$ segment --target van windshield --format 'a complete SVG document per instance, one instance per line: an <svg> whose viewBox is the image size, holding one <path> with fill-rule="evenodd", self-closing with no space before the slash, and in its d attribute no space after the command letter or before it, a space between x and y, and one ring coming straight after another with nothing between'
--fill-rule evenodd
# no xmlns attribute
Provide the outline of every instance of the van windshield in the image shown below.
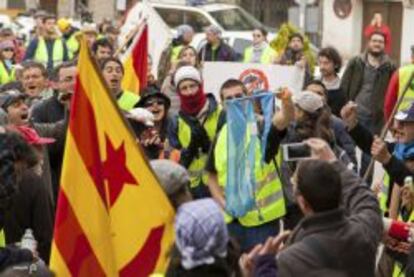
<svg viewBox="0 0 414 277"><path fill-rule="evenodd" d="M212 17L222 26L224 30L229 31L250 31L256 28L264 27L263 25L249 14L238 8L232 8L234 9L218 10L209 12Z"/></svg>
<svg viewBox="0 0 414 277"><path fill-rule="evenodd" d="M211 25L210 21L202 14L198 12L186 10L160 7L155 7L156 10L169 27L174 29L183 24L187 24L193 27L195 32L203 32L205 28Z"/></svg>

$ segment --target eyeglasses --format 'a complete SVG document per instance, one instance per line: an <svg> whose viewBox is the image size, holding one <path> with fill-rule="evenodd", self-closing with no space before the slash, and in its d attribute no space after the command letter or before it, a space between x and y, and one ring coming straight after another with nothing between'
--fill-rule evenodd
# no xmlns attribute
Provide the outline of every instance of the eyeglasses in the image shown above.
<svg viewBox="0 0 414 277"><path fill-rule="evenodd" d="M155 100L149 101L145 103L145 107L150 107L154 105L155 104L159 105L163 105L165 104L164 100L158 99L160 100Z"/></svg>
<svg viewBox="0 0 414 277"><path fill-rule="evenodd" d="M3 51L14 51L14 49L12 48L4 48Z"/></svg>

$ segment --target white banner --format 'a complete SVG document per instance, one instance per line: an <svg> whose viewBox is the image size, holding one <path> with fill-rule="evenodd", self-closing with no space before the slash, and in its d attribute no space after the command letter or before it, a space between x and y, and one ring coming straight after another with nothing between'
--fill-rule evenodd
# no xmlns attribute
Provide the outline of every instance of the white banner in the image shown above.
<svg viewBox="0 0 414 277"><path fill-rule="evenodd" d="M275 91L282 87L287 87L295 94L303 90L302 89L304 80L304 70L296 66L249 64L245 63L222 62L204 62L202 73L204 81L204 88L205 92L212 93L219 99L219 92L222 85L225 81L231 78L239 79L245 84L248 89L257 90L262 90Z"/></svg>

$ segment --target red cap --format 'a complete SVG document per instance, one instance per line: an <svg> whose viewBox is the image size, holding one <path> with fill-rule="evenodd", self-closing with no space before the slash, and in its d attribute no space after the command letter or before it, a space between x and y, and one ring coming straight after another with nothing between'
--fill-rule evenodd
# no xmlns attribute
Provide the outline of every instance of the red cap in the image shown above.
<svg viewBox="0 0 414 277"><path fill-rule="evenodd" d="M51 138L40 137L38 134L35 129L23 126L15 126L16 130L21 134L28 144L33 145L39 145L50 144L55 142L55 139Z"/></svg>

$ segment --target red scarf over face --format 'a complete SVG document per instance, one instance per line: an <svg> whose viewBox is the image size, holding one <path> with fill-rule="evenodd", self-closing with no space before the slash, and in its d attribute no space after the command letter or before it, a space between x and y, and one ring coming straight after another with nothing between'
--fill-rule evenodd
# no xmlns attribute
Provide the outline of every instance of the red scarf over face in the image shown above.
<svg viewBox="0 0 414 277"><path fill-rule="evenodd" d="M201 84L196 94L190 96L186 96L181 94L179 90L177 92L180 98L181 105L181 109L184 113L192 116L196 116L201 110L204 106L207 100L206 94L204 92L202 84Z"/></svg>

